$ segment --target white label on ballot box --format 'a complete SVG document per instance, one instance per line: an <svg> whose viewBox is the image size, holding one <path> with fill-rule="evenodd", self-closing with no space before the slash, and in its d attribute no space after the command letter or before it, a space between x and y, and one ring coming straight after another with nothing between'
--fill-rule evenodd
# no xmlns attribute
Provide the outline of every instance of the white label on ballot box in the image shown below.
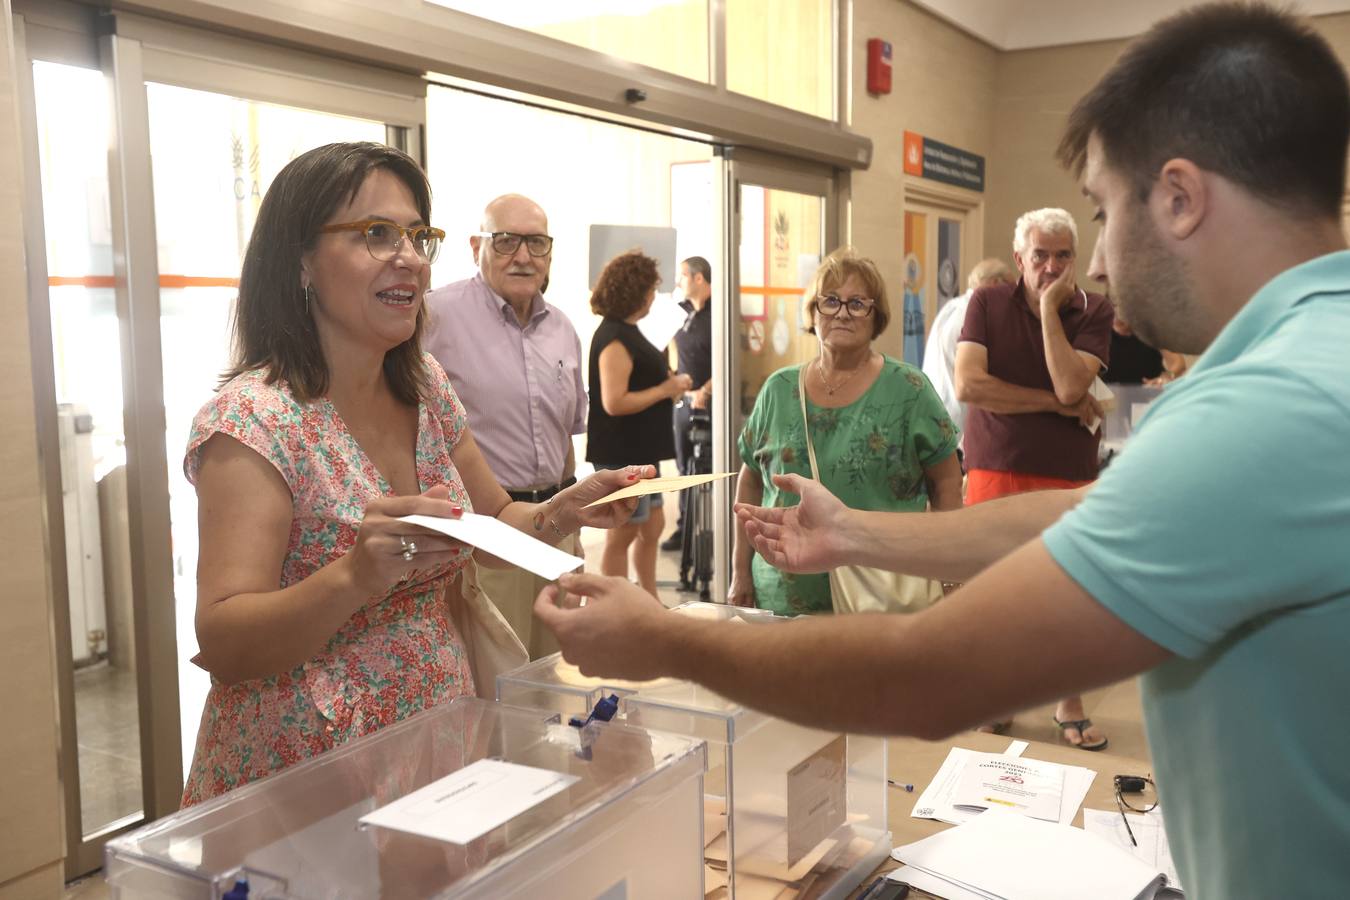
<svg viewBox="0 0 1350 900"><path fill-rule="evenodd" d="M577 776L496 760L480 760L362 817L360 823L392 829L457 844L467 844L563 790L578 780Z"/></svg>

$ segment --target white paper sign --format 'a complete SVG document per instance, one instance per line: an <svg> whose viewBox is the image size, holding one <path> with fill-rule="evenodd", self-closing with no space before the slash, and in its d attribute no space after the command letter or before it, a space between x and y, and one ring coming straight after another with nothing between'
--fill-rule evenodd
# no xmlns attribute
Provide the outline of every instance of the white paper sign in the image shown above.
<svg viewBox="0 0 1350 900"><path fill-rule="evenodd" d="M577 776L496 760L480 760L362 817L359 822L461 845L469 843L563 790L578 780Z"/></svg>
<svg viewBox="0 0 1350 900"><path fill-rule="evenodd" d="M403 516L399 520L440 532L475 547L546 579L554 580L563 574L579 568L585 563L583 559L564 552L492 517L466 512L460 519L420 515Z"/></svg>

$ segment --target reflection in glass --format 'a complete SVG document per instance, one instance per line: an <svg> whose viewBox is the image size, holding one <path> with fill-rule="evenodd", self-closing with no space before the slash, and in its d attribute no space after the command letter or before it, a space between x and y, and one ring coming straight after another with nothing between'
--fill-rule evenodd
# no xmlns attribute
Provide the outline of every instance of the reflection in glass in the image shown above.
<svg viewBox="0 0 1350 900"><path fill-rule="evenodd" d="M44 215L59 447L74 688L82 834L90 835L117 821L142 815L142 785L133 632L119 328L114 298L106 139L109 126L104 76L98 71L37 61L33 66Z"/></svg>
<svg viewBox="0 0 1350 900"><path fill-rule="evenodd" d="M738 358L739 404L732 409L733 431L738 434L768 376L781 367L807 362L817 354L816 340L804 330L811 323L804 321L804 295L824 254L824 198L820 197L744 184L740 186L739 302L740 306Z"/></svg>
<svg viewBox="0 0 1350 900"><path fill-rule="evenodd" d="M772 0L726 0L727 89L739 93L826 119L835 119L835 4L830 0L797 0L791 3Z"/></svg>
<svg viewBox="0 0 1350 900"><path fill-rule="evenodd" d="M179 690L184 772L189 768L210 677L189 661L198 651L195 629L197 547L197 497L181 466L193 416L212 394L228 364L231 319L242 260L261 200L273 178L292 158L314 147L337 141L385 141L384 124L161 84L147 83L160 277L160 322L178 656Z"/></svg>

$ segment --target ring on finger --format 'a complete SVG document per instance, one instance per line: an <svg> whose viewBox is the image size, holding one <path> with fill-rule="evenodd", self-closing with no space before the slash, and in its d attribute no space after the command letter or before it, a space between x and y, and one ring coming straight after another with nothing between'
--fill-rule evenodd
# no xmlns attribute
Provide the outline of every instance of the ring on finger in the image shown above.
<svg viewBox="0 0 1350 900"><path fill-rule="evenodd" d="M400 536L400 543L402 550L401 556L406 561L411 562L418 552L418 549L415 541L409 541L405 536Z"/></svg>
<svg viewBox="0 0 1350 900"><path fill-rule="evenodd" d="M584 608L587 604L589 598L586 596L582 596L578 603L578 608Z"/></svg>

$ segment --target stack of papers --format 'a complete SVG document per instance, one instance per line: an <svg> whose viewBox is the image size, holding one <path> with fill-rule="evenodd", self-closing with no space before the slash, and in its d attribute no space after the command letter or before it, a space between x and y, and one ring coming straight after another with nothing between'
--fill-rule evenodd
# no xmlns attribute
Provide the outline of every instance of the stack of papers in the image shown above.
<svg viewBox="0 0 1350 900"><path fill-rule="evenodd" d="M978 769L982 763L1015 759L1025 747L1025 742L1015 742L1005 754L988 754L962 748L952 748L933 780L916 801L911 816L915 818L927 818L954 824L963 824L981 815L980 808L957 803L971 803L972 795L957 796L963 784L968 786L979 781L965 781L968 769ZM1035 760L1032 764L1043 777L1063 779L1060 791L1052 802L1049 792L1035 809L1042 817L1066 825L1071 823L1084 800L1096 775L1094 770L1076 766L1067 766ZM1056 803L1057 815L1045 815L1046 810ZM988 807L990 803L981 803L980 807ZM994 805L1009 807L1002 803Z"/></svg>
<svg viewBox="0 0 1350 900"><path fill-rule="evenodd" d="M964 824L895 850L891 856L909 866L889 876L951 900L1076 900L1088 896L1100 900L1150 900L1166 883L1167 877L1152 866L1114 846L1112 842L1079 829L993 808Z"/></svg>
<svg viewBox="0 0 1350 900"><path fill-rule="evenodd" d="M1084 808L1084 830L1102 837L1166 875L1169 887L1178 891L1183 889L1172 858L1164 826L1161 808L1143 814L1127 813L1130 817L1130 828L1138 845L1131 841L1119 810L1097 810Z"/></svg>

